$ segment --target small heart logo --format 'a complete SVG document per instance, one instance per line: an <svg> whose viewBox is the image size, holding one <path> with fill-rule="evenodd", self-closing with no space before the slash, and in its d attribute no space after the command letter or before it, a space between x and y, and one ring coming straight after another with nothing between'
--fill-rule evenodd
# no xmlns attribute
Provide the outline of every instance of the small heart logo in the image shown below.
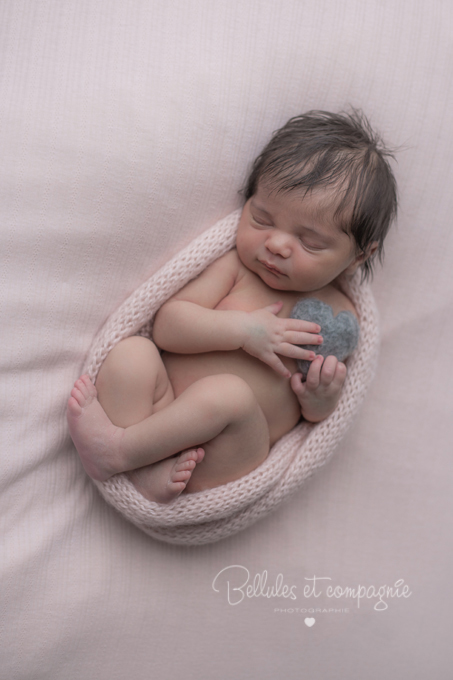
<svg viewBox="0 0 453 680"><path fill-rule="evenodd" d="M305 624L309 627L312 627L315 623L315 619L313 618L305 618L304 620Z"/></svg>

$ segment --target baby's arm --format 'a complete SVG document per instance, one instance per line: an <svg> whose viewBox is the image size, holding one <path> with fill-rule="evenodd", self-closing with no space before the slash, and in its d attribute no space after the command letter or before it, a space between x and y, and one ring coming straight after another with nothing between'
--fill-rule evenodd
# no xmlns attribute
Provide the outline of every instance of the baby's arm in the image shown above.
<svg viewBox="0 0 453 680"><path fill-rule="evenodd" d="M240 319L243 313L232 310L227 312L214 309L217 305L231 290L235 284L238 273L237 258L232 250L210 265L195 279L191 281L161 307L156 316L153 327L153 339L160 348L171 352L188 354L219 350L228 350L237 349L240 345Z"/></svg>
<svg viewBox="0 0 453 680"><path fill-rule="evenodd" d="M291 374L281 361L277 354L298 359L311 359L315 356L313 351L300 348L298 344L319 344L319 324L293 319L283 319L276 317L282 306L281 302L250 312L235 310L220 310L214 309L228 294L238 280L240 265L234 249L214 262L196 279L192 281L162 306L155 318L153 333L154 340L160 348L172 352L185 354L243 349L270 366L278 373L289 378Z"/></svg>

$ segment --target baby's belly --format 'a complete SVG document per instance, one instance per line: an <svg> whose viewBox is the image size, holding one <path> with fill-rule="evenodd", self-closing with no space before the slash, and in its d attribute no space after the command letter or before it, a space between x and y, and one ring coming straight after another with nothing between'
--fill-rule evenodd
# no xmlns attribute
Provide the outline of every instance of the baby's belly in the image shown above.
<svg viewBox="0 0 453 680"><path fill-rule="evenodd" d="M252 389L263 411L269 426L271 445L295 426L300 418L300 407L298 401L291 388L289 380L280 376L265 364L251 356L242 350L223 352L212 352L200 354L186 355L163 352L162 357L165 366L176 397L195 381L207 376L225 373L233 374L242 378ZM293 374L297 368L294 360L283 358L283 362Z"/></svg>

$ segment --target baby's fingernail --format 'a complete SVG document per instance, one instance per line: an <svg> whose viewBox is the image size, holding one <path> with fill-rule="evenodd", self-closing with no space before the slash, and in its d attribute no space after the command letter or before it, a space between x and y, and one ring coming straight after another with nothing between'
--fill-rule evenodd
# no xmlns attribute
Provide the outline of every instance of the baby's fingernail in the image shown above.
<svg viewBox="0 0 453 680"><path fill-rule="evenodd" d="M320 345L323 341L323 337L322 336L318 336L318 342Z"/></svg>
<svg viewBox="0 0 453 680"><path fill-rule="evenodd" d="M314 360L316 357L315 353L313 352L311 352L310 355L309 360Z"/></svg>

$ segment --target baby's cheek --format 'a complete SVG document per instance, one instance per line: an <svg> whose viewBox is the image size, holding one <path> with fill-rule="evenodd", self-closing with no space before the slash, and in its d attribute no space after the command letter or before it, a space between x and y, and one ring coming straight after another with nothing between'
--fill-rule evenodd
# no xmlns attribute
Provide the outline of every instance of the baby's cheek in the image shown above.
<svg viewBox="0 0 453 680"><path fill-rule="evenodd" d="M236 246L239 258L245 266L249 268L252 264L254 256L256 252L256 246L253 237L242 236L237 238Z"/></svg>

